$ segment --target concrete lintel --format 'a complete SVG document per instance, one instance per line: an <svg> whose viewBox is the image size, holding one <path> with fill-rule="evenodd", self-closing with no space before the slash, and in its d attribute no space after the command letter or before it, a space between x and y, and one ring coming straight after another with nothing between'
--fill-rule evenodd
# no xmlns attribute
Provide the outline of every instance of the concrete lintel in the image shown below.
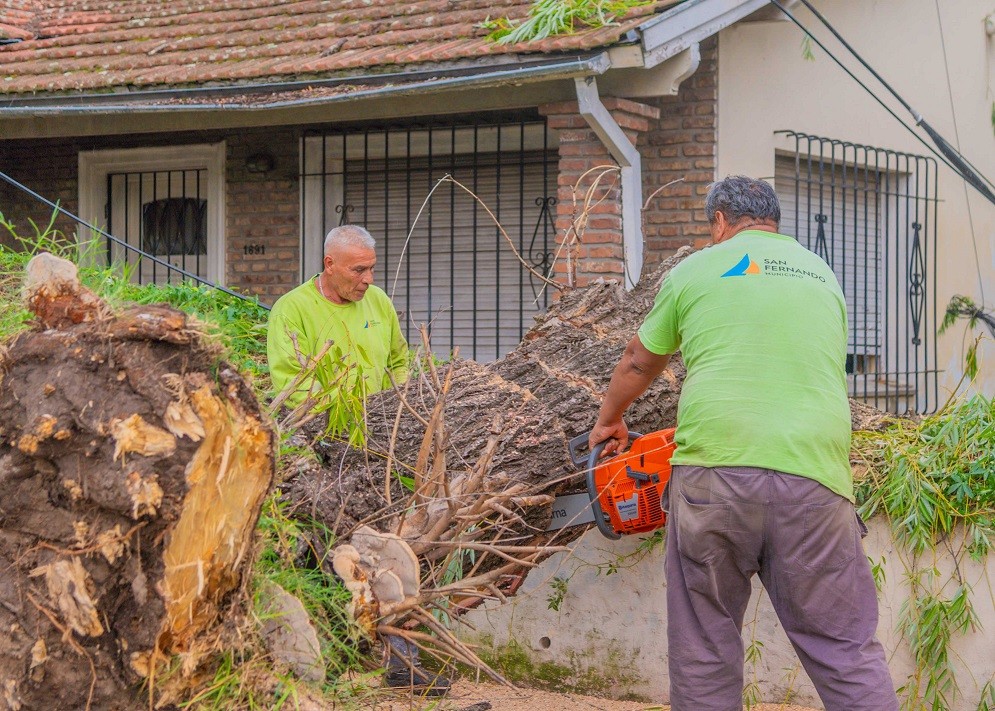
<svg viewBox="0 0 995 711"><path fill-rule="evenodd" d="M698 43L692 43L688 48L650 69L625 68L611 70L602 77L601 84L608 94L628 98L640 98L676 95L681 84L697 70L700 64L701 57Z"/></svg>
<svg viewBox="0 0 995 711"><path fill-rule="evenodd" d="M621 169L621 185L624 265L624 287L630 291L639 280L643 261L643 242L641 224L642 187L641 182L641 157L637 149L629 139L600 99L596 77L575 78L575 85L580 113L608 150Z"/></svg>

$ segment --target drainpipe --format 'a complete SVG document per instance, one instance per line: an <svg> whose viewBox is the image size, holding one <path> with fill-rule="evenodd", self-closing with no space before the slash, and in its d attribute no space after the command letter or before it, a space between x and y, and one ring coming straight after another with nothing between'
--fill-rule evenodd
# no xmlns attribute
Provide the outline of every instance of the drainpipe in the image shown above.
<svg viewBox="0 0 995 711"><path fill-rule="evenodd" d="M643 239L641 225L642 188L641 183L641 155L601 101L599 95L595 76L574 78L580 113L608 150L621 169L622 220L624 267L624 287L630 291L639 280L643 261Z"/></svg>

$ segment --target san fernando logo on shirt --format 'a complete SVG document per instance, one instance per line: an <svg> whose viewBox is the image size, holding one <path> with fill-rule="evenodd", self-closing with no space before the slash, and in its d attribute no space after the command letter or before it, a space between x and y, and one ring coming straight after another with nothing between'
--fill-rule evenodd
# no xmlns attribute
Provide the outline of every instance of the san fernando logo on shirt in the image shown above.
<svg viewBox="0 0 995 711"><path fill-rule="evenodd" d="M760 274L761 270L758 264L749 257L749 254L744 254L743 258L734 266L721 276L728 277Z"/></svg>
<svg viewBox="0 0 995 711"><path fill-rule="evenodd" d="M376 327L380 325L381 321L371 319L366 321L364 325L364 329L368 329L372 327Z"/></svg>
<svg viewBox="0 0 995 711"><path fill-rule="evenodd" d="M770 277L778 277L811 278L826 284L827 278L823 274L790 264L787 260L766 258L762 259L762 265L750 258L749 254L745 254L737 264L720 276L723 277L734 277L750 275L762 275Z"/></svg>

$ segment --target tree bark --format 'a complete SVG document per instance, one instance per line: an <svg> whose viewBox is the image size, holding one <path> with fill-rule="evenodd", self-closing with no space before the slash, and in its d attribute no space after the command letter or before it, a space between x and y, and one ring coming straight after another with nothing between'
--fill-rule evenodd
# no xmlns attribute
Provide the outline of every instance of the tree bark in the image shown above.
<svg viewBox="0 0 995 711"><path fill-rule="evenodd" d="M577 489L580 478L568 455L568 441L592 427L615 365L650 307L664 277L692 250L684 249L642 279L638 287L628 293L616 282L598 282L585 288L567 291L541 316L515 349L502 358L485 365L456 357L451 361L452 381L441 412L445 430L444 468L454 480L474 469L490 439L494 450L483 485L487 491L498 492L518 482L529 492L557 493ZM431 377L422 371L401 388L374 395L367 403L367 447L361 450L322 440L314 427L300 438L312 438L324 464L304 463L290 475L285 494L299 511L344 535L363 522L388 532L398 528L401 510L411 493L384 469L389 458L392 470L410 478L416 470L426 428L439 394ZM666 371L628 411L626 420L631 429L645 433L675 426L677 402L685 370L678 355ZM521 537L544 531L552 513L549 502L517 511L525 522L515 529Z"/></svg>
<svg viewBox="0 0 995 711"><path fill-rule="evenodd" d="M487 365L454 357L452 383L441 412L445 430L444 467L454 479L471 470L492 439L494 451L483 487L492 493L519 482L531 492L558 493L581 490L580 475L568 456L568 440L592 429L614 367L647 313L670 270L693 252L685 247L642 278L636 288L627 293L617 282L597 282L584 288L566 291L537 321L514 350ZM396 532L410 492L384 470L389 459L392 470L408 477L415 471L428 420L438 399L437 389L423 372L400 389L382 392L369 399L367 410L367 448L359 450L321 439L319 424L298 438L313 442L322 462L303 463L289 475L285 493L297 510L344 535L363 522L385 531ZM627 411L625 418L630 429L644 434L675 426L680 392L686 372L679 353L674 355L667 369ZM550 520L551 506L547 503L518 511L528 525L516 527L520 536L542 532ZM854 430L880 426L884 413L851 400Z"/></svg>

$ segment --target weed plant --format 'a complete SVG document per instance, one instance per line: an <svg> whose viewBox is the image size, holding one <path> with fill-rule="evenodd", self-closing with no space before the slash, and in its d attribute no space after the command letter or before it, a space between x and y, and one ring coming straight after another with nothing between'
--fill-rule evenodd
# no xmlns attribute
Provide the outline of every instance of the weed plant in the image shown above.
<svg viewBox="0 0 995 711"><path fill-rule="evenodd" d="M650 0L536 0L530 9L528 18L521 22L502 18L485 20L481 27L490 31L487 36L489 40L503 44L534 41L539 41L551 36L569 34L583 28L595 28L615 24L632 8L650 4Z"/></svg>
<svg viewBox="0 0 995 711"><path fill-rule="evenodd" d="M995 530L995 401L978 395L949 403L940 412L917 421L899 420L882 432L859 432L854 434L854 454L866 465L866 474L855 482L861 516L868 518L878 513L886 513L896 540L905 547L903 561L909 593L899 612L898 630L910 646L915 665L914 672L899 690L906 711L945 711L954 707L961 692L956 676L955 655L951 648L954 638L979 628L979 620L972 603L972 587L962 574L966 557L983 563L991 549ZM976 708L991 709L995 698L991 681L979 680L981 695Z"/></svg>

